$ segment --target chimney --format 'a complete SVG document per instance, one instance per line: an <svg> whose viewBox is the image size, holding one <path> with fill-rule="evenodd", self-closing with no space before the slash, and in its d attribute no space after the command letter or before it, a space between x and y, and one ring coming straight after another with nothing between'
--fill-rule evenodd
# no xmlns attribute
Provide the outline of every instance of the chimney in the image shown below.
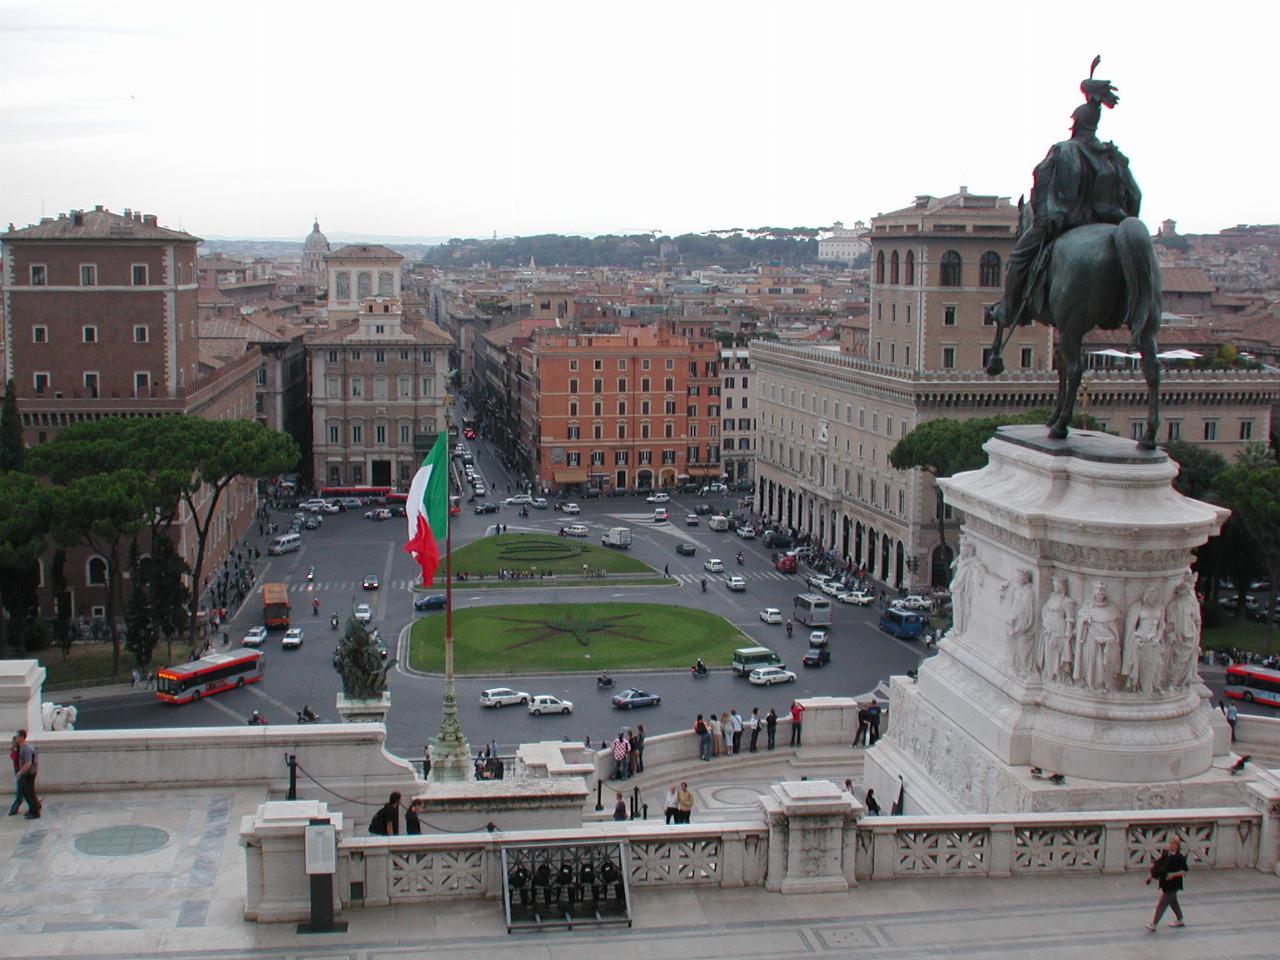
<svg viewBox="0 0 1280 960"><path fill-rule="evenodd" d="M157 226L157 216L153 214L142 215L142 220L144 224L151 226Z"/></svg>
<svg viewBox="0 0 1280 960"><path fill-rule="evenodd" d="M98 204L99 205L95 205L95 211L98 212L102 212L104 209L104 205Z"/></svg>
<svg viewBox="0 0 1280 960"><path fill-rule="evenodd" d="M123 215L125 219L132 219L132 212L130 208L124 208Z"/></svg>
<svg viewBox="0 0 1280 960"><path fill-rule="evenodd" d="M961 185L958 192L960 196L967 196L969 192L967 185Z"/></svg>

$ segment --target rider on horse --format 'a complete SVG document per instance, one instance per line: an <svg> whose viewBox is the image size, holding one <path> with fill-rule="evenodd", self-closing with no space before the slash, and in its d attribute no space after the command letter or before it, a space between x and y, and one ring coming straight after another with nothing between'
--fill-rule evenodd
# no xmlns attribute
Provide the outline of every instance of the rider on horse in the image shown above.
<svg viewBox="0 0 1280 960"><path fill-rule="evenodd" d="M1119 100L1110 81L1092 79L1100 58L1095 58L1089 79L1083 81L1080 88L1087 101L1074 111L1071 139L1055 144L1034 171L1031 198L1032 223L1025 227L1009 258L1004 300L993 312L1001 327L1029 323L1042 311L1035 305L1043 290L1044 276L1054 240L1073 228L1095 223L1119 224L1125 217L1138 216L1141 194L1129 170L1128 159L1112 143L1099 141L1096 134L1102 106L1112 109Z"/></svg>

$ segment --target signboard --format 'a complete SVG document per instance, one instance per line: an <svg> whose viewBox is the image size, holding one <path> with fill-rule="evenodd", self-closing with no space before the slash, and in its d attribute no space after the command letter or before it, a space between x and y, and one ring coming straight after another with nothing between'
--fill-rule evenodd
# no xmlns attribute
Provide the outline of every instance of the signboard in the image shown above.
<svg viewBox="0 0 1280 960"><path fill-rule="evenodd" d="M305 831L305 871L307 875L336 874L336 833L332 824L306 826Z"/></svg>

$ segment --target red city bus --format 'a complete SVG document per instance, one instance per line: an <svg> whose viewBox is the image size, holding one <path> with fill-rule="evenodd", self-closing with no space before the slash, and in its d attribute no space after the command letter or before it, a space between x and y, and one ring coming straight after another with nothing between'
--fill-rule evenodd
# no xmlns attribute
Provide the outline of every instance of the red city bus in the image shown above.
<svg viewBox="0 0 1280 960"><path fill-rule="evenodd" d="M394 487L388 486L345 485L347 486L323 486L319 488L318 496L324 499L345 498L356 498L365 502L385 500L394 493Z"/></svg>
<svg viewBox="0 0 1280 960"><path fill-rule="evenodd" d="M1226 696L1251 702L1258 702L1280 707L1280 671L1246 664L1232 664L1226 671L1226 683L1224 690Z"/></svg>
<svg viewBox="0 0 1280 960"><path fill-rule="evenodd" d="M290 605L287 592L287 585L280 583L269 583L263 585L263 623L269 629L273 628L288 629L290 622Z"/></svg>
<svg viewBox="0 0 1280 960"><path fill-rule="evenodd" d="M156 672L156 696L160 701L170 703L188 703L212 694L260 680L264 673L265 657L258 650L244 650L240 652L211 654L198 660L162 669Z"/></svg>

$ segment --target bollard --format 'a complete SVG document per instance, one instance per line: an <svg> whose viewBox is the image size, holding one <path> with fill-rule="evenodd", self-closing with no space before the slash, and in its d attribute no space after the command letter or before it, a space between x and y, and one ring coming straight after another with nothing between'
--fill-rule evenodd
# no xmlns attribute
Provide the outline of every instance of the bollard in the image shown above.
<svg viewBox="0 0 1280 960"><path fill-rule="evenodd" d="M646 803L642 805L642 819L647 820L648 804Z"/></svg>
<svg viewBox="0 0 1280 960"><path fill-rule="evenodd" d="M639 811L640 791L638 787L634 787L630 801L630 819L636 819Z"/></svg>
<svg viewBox="0 0 1280 960"><path fill-rule="evenodd" d="M597 795L595 809L598 812L603 811L602 794L602 790L603 782L599 778L597 781Z"/></svg>
<svg viewBox="0 0 1280 960"><path fill-rule="evenodd" d="M284 759L289 770L289 785L286 800L293 801L297 800L297 769L296 754L286 754Z"/></svg>

